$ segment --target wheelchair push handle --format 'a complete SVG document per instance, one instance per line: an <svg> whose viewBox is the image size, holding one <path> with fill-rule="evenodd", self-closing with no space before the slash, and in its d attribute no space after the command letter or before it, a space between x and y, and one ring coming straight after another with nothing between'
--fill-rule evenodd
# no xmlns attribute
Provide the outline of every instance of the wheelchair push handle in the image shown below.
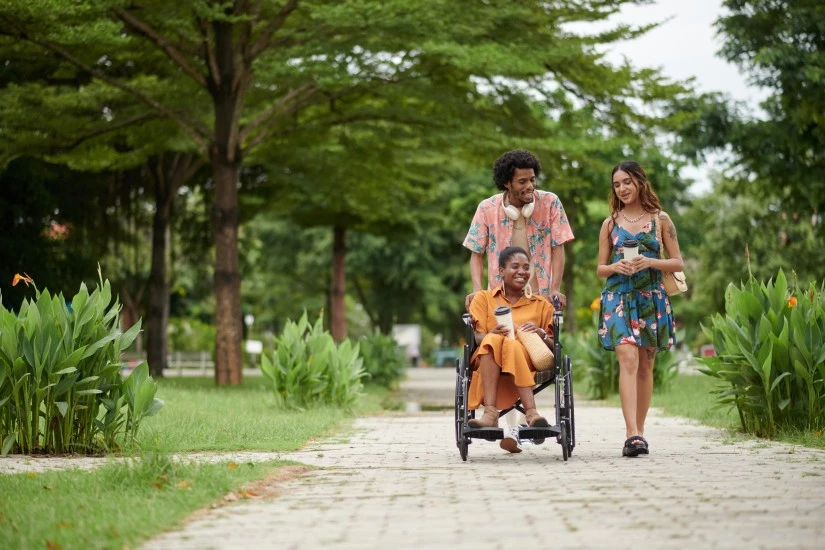
<svg viewBox="0 0 825 550"><path fill-rule="evenodd" d="M561 307L561 303L557 295L552 298L552 303L554 307L554 320L557 320L559 325L563 324L563 308Z"/></svg>

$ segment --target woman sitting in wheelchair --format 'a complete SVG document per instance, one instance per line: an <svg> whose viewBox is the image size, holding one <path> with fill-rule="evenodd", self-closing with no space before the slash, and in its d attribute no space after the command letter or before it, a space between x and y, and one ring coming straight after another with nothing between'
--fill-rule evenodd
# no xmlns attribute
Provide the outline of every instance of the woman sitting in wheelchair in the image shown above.
<svg viewBox="0 0 825 550"><path fill-rule="evenodd" d="M509 337L509 327L499 324L494 313L499 306L508 306L511 310L515 331L537 332L546 345L552 349L552 322L554 309L546 299L540 296L532 296L527 285L531 275L530 261L525 250L519 247L507 247L499 254L499 272L504 284L495 289L476 292L470 307L477 347L470 361L471 368L479 374L472 377L468 398L470 410L477 409L481 403L485 406L482 418L469 420L468 425L475 428L498 427L499 410L510 408L520 399L525 411L526 421L530 427L547 427L549 422L537 412L533 391L536 371L524 346L518 339Z"/></svg>

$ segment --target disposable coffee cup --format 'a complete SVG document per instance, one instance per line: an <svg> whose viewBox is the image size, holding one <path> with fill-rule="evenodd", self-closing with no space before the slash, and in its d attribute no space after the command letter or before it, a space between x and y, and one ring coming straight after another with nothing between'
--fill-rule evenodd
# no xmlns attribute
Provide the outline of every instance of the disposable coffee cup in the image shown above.
<svg viewBox="0 0 825 550"><path fill-rule="evenodd" d="M636 239L628 238L623 241L623 255L624 259L629 260L639 255L638 248L638 242Z"/></svg>
<svg viewBox="0 0 825 550"><path fill-rule="evenodd" d="M515 340L514 328L511 310L508 306L499 306L494 312L496 319L498 324L507 326L510 331L508 337Z"/></svg>

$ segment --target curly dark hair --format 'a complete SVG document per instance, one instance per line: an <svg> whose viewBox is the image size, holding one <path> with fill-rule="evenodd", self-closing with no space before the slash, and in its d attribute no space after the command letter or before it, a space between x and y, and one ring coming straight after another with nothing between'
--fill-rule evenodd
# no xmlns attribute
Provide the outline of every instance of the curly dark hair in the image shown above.
<svg viewBox="0 0 825 550"><path fill-rule="evenodd" d="M498 260L499 262L499 268L504 267L510 259L514 256L518 254L522 254L529 259L529 255L523 248L515 246L511 246L504 249L500 252Z"/></svg>
<svg viewBox="0 0 825 550"><path fill-rule="evenodd" d="M514 150L505 153L496 160L493 166L493 179L496 186L501 191L505 191L505 185L511 181L514 176L516 169L533 169L536 177L538 177L541 171L540 160L527 150Z"/></svg>

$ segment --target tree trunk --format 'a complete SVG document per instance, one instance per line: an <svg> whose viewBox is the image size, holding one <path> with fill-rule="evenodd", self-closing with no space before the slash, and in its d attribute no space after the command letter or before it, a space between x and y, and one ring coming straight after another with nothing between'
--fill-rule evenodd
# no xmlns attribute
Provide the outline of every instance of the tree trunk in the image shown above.
<svg viewBox="0 0 825 550"><path fill-rule="evenodd" d="M207 83L213 101L215 118L214 141L209 151L212 163L215 193L211 216L215 241L215 266L214 283L216 303L216 323L215 376L217 386L242 384L242 352L243 324L241 308L238 233L240 216L238 196L239 179L242 156L239 140L239 123L244 85L249 76L249 68L237 57L233 40L233 24L226 21L213 21L215 64Z"/></svg>
<svg viewBox="0 0 825 550"><path fill-rule="evenodd" d="M191 155L179 153L177 154L163 154L149 161L148 166L152 177L155 200L155 210L152 233L151 269L149 281L149 306L147 324L148 347L147 356L150 373L154 376L163 376L163 369L167 368L168 356L168 341L167 332L169 316L169 300L168 253L170 246L170 224L176 196L180 187L188 182L203 165L203 161Z"/></svg>
<svg viewBox="0 0 825 550"><path fill-rule="evenodd" d="M174 192L162 166L162 160L153 160L149 162L154 180L155 209L152 230L151 270L149 280L149 301L147 325L147 357L149 369L152 376L163 377L163 371L167 366L167 329L169 314L169 286L167 276L167 254L169 242L169 225Z"/></svg>
<svg viewBox="0 0 825 550"><path fill-rule="evenodd" d="M238 385L242 383L242 356L241 352L242 332L242 322L240 302L240 279L238 249L238 230L239 222L238 189L239 163L229 161L218 154L213 159L213 166L215 182L215 198L212 210L212 220L215 242L215 266L214 285L216 301L216 326L215 379L217 385Z"/></svg>
<svg viewBox="0 0 825 550"><path fill-rule="evenodd" d="M346 248L345 241L346 229L337 226L333 228L333 247L332 270L332 278L330 304L330 316L331 334L336 341L341 341L346 338L345 285L345 262Z"/></svg>

